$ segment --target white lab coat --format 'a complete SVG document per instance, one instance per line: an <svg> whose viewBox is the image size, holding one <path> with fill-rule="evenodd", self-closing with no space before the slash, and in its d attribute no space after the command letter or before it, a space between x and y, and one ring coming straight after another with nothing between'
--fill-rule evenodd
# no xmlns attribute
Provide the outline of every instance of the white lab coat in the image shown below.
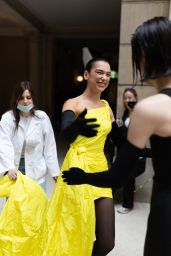
<svg viewBox="0 0 171 256"><path fill-rule="evenodd" d="M46 177L47 171L53 177L59 175L59 166L57 158L57 151L55 139L54 134L50 120L46 113L39 110L35 111L35 116L31 116L31 120L25 135L23 124L21 119L17 131L15 128L15 119L12 111L9 111L2 115L0 126L0 170L1 176L7 171L13 168L18 168L22 150L24 140L26 141L25 156L25 171L26 175L36 180L39 184L44 182Z"/></svg>

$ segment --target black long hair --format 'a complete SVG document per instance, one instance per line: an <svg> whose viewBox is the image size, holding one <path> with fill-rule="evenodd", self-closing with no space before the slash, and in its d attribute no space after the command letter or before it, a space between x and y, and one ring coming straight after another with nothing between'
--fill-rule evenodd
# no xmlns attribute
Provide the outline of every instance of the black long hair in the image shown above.
<svg viewBox="0 0 171 256"><path fill-rule="evenodd" d="M132 52L133 72L134 82L137 82L138 74L140 74L141 82L150 79L154 79L158 78L162 76L166 76L171 75L171 22L168 18L159 16L161 17L155 17L146 21L140 26L136 29L134 35L133 33L131 41L132 47Z"/></svg>
<svg viewBox="0 0 171 256"><path fill-rule="evenodd" d="M32 85L30 81L23 81L17 84L16 85L14 89L11 101L11 109L13 112L15 118L16 124L16 129L18 129L18 125L20 120L20 112L17 108L18 103L24 91L27 90L30 92L32 99L34 107L30 111L32 115L35 115L35 106L37 102L36 99L34 92L32 88Z"/></svg>

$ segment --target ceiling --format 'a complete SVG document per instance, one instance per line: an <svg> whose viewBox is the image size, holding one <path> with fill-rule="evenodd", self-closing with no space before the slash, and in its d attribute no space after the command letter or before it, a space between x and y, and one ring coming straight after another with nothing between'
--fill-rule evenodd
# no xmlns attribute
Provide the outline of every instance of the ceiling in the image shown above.
<svg viewBox="0 0 171 256"><path fill-rule="evenodd" d="M120 25L120 0L47 0L0 0L0 35L21 34L27 31L39 31L53 34L59 37L100 38L118 38Z"/></svg>

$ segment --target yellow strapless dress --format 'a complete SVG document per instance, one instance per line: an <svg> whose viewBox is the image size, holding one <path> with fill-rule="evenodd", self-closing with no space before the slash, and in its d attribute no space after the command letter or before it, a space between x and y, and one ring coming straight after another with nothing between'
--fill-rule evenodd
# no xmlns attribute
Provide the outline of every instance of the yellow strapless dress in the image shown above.
<svg viewBox="0 0 171 256"><path fill-rule="evenodd" d="M95 200L101 197L105 197L112 198L112 193L111 189L105 188L100 188L88 185L78 185L70 186L63 182L63 181L60 175L59 177L50 201L46 217L45 229L44 234L46 234L42 243L42 250L43 256L89 256L92 254L92 250L95 234L95 217L94 200ZM104 152L104 145L107 135L111 130L110 112L108 103L103 100L104 104L104 107L88 110L86 117L89 118L97 118L97 123L101 125L98 129L98 135L91 138L87 138L79 135L76 140L72 143L68 152L67 153L60 171L67 170L71 167L78 167L83 169L87 172L96 172L103 171L108 169L107 161Z"/></svg>

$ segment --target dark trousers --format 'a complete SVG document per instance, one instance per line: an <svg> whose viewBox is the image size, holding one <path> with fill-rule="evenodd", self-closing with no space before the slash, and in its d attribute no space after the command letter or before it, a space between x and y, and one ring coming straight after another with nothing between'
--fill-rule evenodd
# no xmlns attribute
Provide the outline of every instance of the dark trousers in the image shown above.
<svg viewBox="0 0 171 256"><path fill-rule="evenodd" d="M122 206L125 208L133 208L134 204L134 198L135 182L135 178L132 178L128 180L128 181L123 188L123 201Z"/></svg>

